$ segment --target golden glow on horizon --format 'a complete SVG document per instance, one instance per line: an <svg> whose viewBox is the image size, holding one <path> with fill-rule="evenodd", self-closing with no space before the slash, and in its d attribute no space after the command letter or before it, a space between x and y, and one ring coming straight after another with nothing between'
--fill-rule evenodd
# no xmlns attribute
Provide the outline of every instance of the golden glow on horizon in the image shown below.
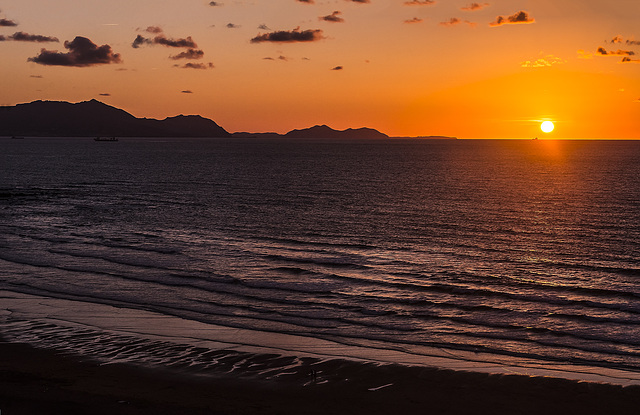
<svg viewBox="0 0 640 415"><path fill-rule="evenodd" d="M551 133L555 128L555 126L553 122L549 121L546 121L542 122L540 127L543 132L546 133Z"/></svg>
<svg viewBox="0 0 640 415"><path fill-rule="evenodd" d="M640 139L640 68L637 17L640 13L640 1L567 0L562 2L528 2L524 0L494 0L490 7L461 11L462 2L434 2L334 1L343 21L335 22L318 19L327 15L326 2L280 0L193 2L166 0L160 8L153 0L92 2L32 0L3 0L0 6L0 40L2 92L0 106L41 100L84 101L94 98L140 117L161 119L180 114L197 114L213 120L228 131L283 132L324 123L335 129L370 127L392 136L446 135L461 138L530 138L539 135L542 121L556 119L561 127L547 134L555 138ZM33 61L45 48L51 56L68 57L71 50L64 45L80 35L99 46L107 45L119 58L86 66ZM323 31L314 41L252 43L257 34L281 32L289 35L294 29ZM167 40L192 40L198 47L189 49L151 41L159 34L146 31L150 28L160 29ZM536 22L490 26L500 16L512 16L520 9ZM17 32L30 35L30 40L14 41ZM138 35L147 41L132 47ZM439 24L450 21L455 16L461 24ZM42 43L41 36L59 40ZM414 16L420 23L403 23ZM598 55L599 48L611 53Z"/></svg>

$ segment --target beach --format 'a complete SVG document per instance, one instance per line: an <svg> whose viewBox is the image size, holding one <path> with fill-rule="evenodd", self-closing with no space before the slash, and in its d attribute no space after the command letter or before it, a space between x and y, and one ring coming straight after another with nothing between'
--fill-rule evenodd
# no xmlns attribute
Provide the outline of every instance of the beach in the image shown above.
<svg viewBox="0 0 640 415"><path fill-rule="evenodd" d="M628 387L551 378L485 374L395 365L380 365L336 359L322 362L311 359L295 374L281 379L266 380L250 376L242 377L224 375L224 369L204 375L189 374L179 370L145 368L130 364L102 364L53 351L33 348L27 345L2 342L0 346L0 408L3 414L207 414L387 414L391 413L414 414L420 413L433 414L569 414L636 413L640 402L640 386ZM260 357L256 355L254 364L259 364Z"/></svg>

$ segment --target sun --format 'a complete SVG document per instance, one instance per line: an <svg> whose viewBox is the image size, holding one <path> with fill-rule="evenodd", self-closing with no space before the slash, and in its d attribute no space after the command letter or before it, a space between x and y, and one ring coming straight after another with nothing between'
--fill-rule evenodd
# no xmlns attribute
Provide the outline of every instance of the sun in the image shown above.
<svg viewBox="0 0 640 415"><path fill-rule="evenodd" d="M553 131L555 127L553 122L549 121L546 121L542 122L540 127L543 132L545 133L549 133Z"/></svg>

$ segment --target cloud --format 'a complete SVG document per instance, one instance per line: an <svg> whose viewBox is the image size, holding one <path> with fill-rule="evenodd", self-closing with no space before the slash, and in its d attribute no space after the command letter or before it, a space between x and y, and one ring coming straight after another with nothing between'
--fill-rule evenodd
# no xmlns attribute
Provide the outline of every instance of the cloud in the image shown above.
<svg viewBox="0 0 640 415"><path fill-rule="evenodd" d="M329 22L336 22L336 23L340 22L344 22L344 19L338 16L342 13L339 11L334 11L332 14L320 17L318 19L323 20Z"/></svg>
<svg viewBox="0 0 640 415"><path fill-rule="evenodd" d="M528 12L520 11L508 17L498 16L494 22L490 23L490 26L493 27L501 26L507 24L527 24L534 23L535 19L529 16Z"/></svg>
<svg viewBox="0 0 640 415"><path fill-rule="evenodd" d="M13 27L18 25L15 21L6 19L4 18L0 18L0 27Z"/></svg>
<svg viewBox="0 0 640 415"><path fill-rule="evenodd" d="M15 41L34 42L41 42L39 43L48 42L59 42L59 39L54 37L29 34L21 31L17 32L7 38Z"/></svg>
<svg viewBox="0 0 640 415"><path fill-rule="evenodd" d="M636 46L640 45L640 41L634 40L626 40L625 44L630 45Z"/></svg>
<svg viewBox="0 0 640 415"><path fill-rule="evenodd" d="M99 96L103 96L108 97L112 95L109 93L100 93Z"/></svg>
<svg viewBox="0 0 640 415"><path fill-rule="evenodd" d="M413 17L415 18L409 19L404 21L404 23L408 24L419 23L423 21L423 19L417 17Z"/></svg>
<svg viewBox="0 0 640 415"><path fill-rule="evenodd" d="M190 90L182 90L181 93L188 94L192 94L194 93Z"/></svg>
<svg viewBox="0 0 640 415"><path fill-rule="evenodd" d="M314 4L314 0L296 0L296 1L307 4Z"/></svg>
<svg viewBox="0 0 640 415"><path fill-rule="evenodd" d="M41 75L30 75L31 79L32 78L42 79L44 77Z"/></svg>
<svg viewBox="0 0 640 415"><path fill-rule="evenodd" d="M631 56L635 55L635 52L631 51L624 50L608 51L604 48L600 46L597 50L596 55L603 56Z"/></svg>
<svg viewBox="0 0 640 415"><path fill-rule="evenodd" d="M345 0L348 1L362 4L369 3L370 3L370 0Z"/></svg>
<svg viewBox="0 0 640 415"><path fill-rule="evenodd" d="M333 68L330 70L337 71L343 70L343 66L337 66Z"/></svg>
<svg viewBox="0 0 640 415"><path fill-rule="evenodd" d="M624 42L622 36L618 35L617 35L609 42L613 44L620 43Z"/></svg>
<svg viewBox="0 0 640 415"><path fill-rule="evenodd" d="M591 59L593 58L593 54L587 52L581 49L577 51L579 60L580 59Z"/></svg>
<svg viewBox="0 0 640 415"><path fill-rule="evenodd" d="M640 63L640 59L634 59L630 58L627 56L625 56L621 61L621 63Z"/></svg>
<svg viewBox="0 0 640 415"><path fill-rule="evenodd" d="M261 34L251 39L251 43L272 42L281 43L308 42L317 41L323 39L322 30L317 29L315 30L304 30L302 31L298 28L291 31L277 31L269 33Z"/></svg>
<svg viewBox="0 0 640 415"><path fill-rule="evenodd" d="M466 11L476 11L489 6L491 5L488 3L477 3L475 2L460 8L461 10Z"/></svg>
<svg viewBox="0 0 640 415"><path fill-rule="evenodd" d="M178 54L179 55L170 56L170 59L174 60L185 59L199 59L203 58L204 54L204 51L197 49L190 48Z"/></svg>
<svg viewBox="0 0 640 415"><path fill-rule="evenodd" d="M212 62L206 63L208 64L200 63L193 63L189 62L181 66L179 65L175 65L183 69L210 69L214 68L214 66Z"/></svg>
<svg viewBox="0 0 640 415"><path fill-rule="evenodd" d="M550 67L557 64L562 64L566 63L566 61L553 55L547 55L547 56L533 60L528 60L521 63L521 67L530 68L537 68Z"/></svg>
<svg viewBox="0 0 640 415"><path fill-rule="evenodd" d="M237 25L233 23L228 23L226 26L226 27L232 29L239 28L242 26L238 25Z"/></svg>
<svg viewBox="0 0 640 415"><path fill-rule="evenodd" d="M266 30L268 31L272 30L267 26L268 25L262 24L258 26L258 29L262 30Z"/></svg>
<svg viewBox="0 0 640 415"><path fill-rule="evenodd" d="M0 35L0 41L6 41L7 39L4 35Z"/></svg>
<svg viewBox="0 0 640 415"><path fill-rule="evenodd" d="M411 1L405 1L404 4L405 5L411 6L416 5L420 6L429 5L435 4L437 2L434 0L413 0Z"/></svg>
<svg viewBox="0 0 640 415"><path fill-rule="evenodd" d="M222 3L214 1L210 1L212 2L209 2L209 6L215 7L222 6Z"/></svg>
<svg viewBox="0 0 640 415"><path fill-rule="evenodd" d="M440 22L439 24L443 26L454 26L463 23L467 24L470 26L475 27L476 23L471 22L467 20L462 20L458 18L454 17L449 20L444 22Z"/></svg>
<svg viewBox="0 0 640 415"><path fill-rule="evenodd" d="M132 48L138 48L143 45L150 45L157 44L169 47L186 48L196 48L198 47L195 41L191 37L175 39L167 38L160 27L154 26L150 26L143 30L149 33L157 34L153 39L143 37L142 35L138 35L132 43Z"/></svg>
<svg viewBox="0 0 640 415"><path fill-rule="evenodd" d="M72 42L64 41L64 47L70 51L66 53L42 49L39 55L27 60L42 65L57 66L84 67L122 62L120 54L114 53L109 45L98 46L86 37L76 36Z"/></svg>

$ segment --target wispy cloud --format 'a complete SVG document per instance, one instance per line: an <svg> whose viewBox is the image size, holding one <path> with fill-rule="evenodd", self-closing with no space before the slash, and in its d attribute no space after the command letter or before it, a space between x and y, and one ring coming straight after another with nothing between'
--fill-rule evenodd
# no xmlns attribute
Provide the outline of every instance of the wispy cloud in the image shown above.
<svg viewBox="0 0 640 415"><path fill-rule="evenodd" d="M339 11L334 11L332 14L324 16L319 17L319 19L324 21L337 23L344 22L344 19L339 15L343 14Z"/></svg>
<svg viewBox="0 0 640 415"><path fill-rule="evenodd" d="M405 24L412 24L419 23L423 22L423 19L417 17L413 17L415 18L409 19L404 21Z"/></svg>
<svg viewBox="0 0 640 415"><path fill-rule="evenodd" d="M640 59L633 59L627 56L625 56L621 61L621 63L640 63Z"/></svg>
<svg viewBox="0 0 640 415"><path fill-rule="evenodd" d="M157 44L169 47L184 48L197 48L196 42L189 36L185 38L171 39L173 38L167 38L160 27L154 26L149 26L144 31L155 34L157 35L151 39L138 34L132 44L132 48L138 48L143 45L150 45Z"/></svg>
<svg viewBox="0 0 640 415"><path fill-rule="evenodd" d="M609 51L602 47L598 47L596 54L600 56L631 56L635 55L635 52L627 50L623 50Z"/></svg>
<svg viewBox="0 0 640 415"><path fill-rule="evenodd" d="M343 66L337 66L335 67L334 67L330 70L336 71L340 71L344 69Z"/></svg>
<svg viewBox="0 0 640 415"><path fill-rule="evenodd" d="M301 3L309 4L313 4L315 3L314 0L295 0Z"/></svg>
<svg viewBox="0 0 640 415"><path fill-rule="evenodd" d="M120 54L114 53L109 45L98 46L86 37L76 36L72 42L66 41L63 46L70 51L65 53L61 52L42 49L39 55L38 55L27 60L42 65L57 66L84 67L122 62Z"/></svg>
<svg viewBox="0 0 640 415"><path fill-rule="evenodd" d="M258 43L267 42L282 43L311 42L323 39L322 30L317 29L313 30L301 30L297 28L290 31L276 31L258 35L251 39L251 43Z"/></svg>
<svg viewBox="0 0 640 415"><path fill-rule="evenodd" d="M222 6L223 4L219 2L214 1L210 1L209 4L209 6L215 7Z"/></svg>
<svg viewBox="0 0 640 415"><path fill-rule="evenodd" d="M460 9L464 11L476 11L484 8L490 6L490 4L488 3L478 3L474 2L466 6L461 7Z"/></svg>
<svg viewBox="0 0 640 415"><path fill-rule="evenodd" d="M187 59L199 59L203 58L204 54L204 51L198 49L194 49L190 48L178 54L173 56L170 56L170 59L174 60Z"/></svg>
<svg viewBox="0 0 640 415"><path fill-rule="evenodd" d="M456 17L451 17L448 21L440 22L439 24L443 26L455 26L464 23L472 27L476 27L476 23L471 22L467 20L462 20Z"/></svg>
<svg viewBox="0 0 640 415"><path fill-rule="evenodd" d="M541 58L534 60L528 60L521 63L521 66L527 68L539 68L550 67L554 65L567 63L565 59L560 58L553 55L548 55Z"/></svg>
<svg viewBox="0 0 640 415"><path fill-rule="evenodd" d="M507 24L530 24L535 22L535 19L529 16L528 12L524 11L520 11L512 15L504 17L505 16L498 16L494 22L490 23L490 27L496 27L501 26Z"/></svg>
<svg viewBox="0 0 640 415"><path fill-rule="evenodd" d="M199 70L208 69L212 69L216 66L211 62L207 63L208 64L202 63L194 63L190 62L183 65L174 65L177 67L184 69L201 69Z"/></svg>
<svg viewBox="0 0 640 415"><path fill-rule="evenodd" d="M578 57L580 59L591 59L593 58L593 54L589 53L582 49L581 49L577 51Z"/></svg>
<svg viewBox="0 0 640 415"><path fill-rule="evenodd" d="M236 29L241 27L242 26L232 23L228 23L226 26L227 28L232 29Z"/></svg>
<svg viewBox="0 0 640 415"><path fill-rule="evenodd" d="M193 91L189 90L182 90L181 93L186 94L193 94Z"/></svg>
<svg viewBox="0 0 640 415"><path fill-rule="evenodd" d="M351 2L364 4L366 3L370 3L370 0L347 0L345 1L349 1Z"/></svg>
<svg viewBox="0 0 640 415"><path fill-rule="evenodd" d="M436 1L434 0L414 0L410 1L406 1L405 0L404 5L411 6L419 6L432 5L436 3Z"/></svg>
<svg viewBox="0 0 640 415"><path fill-rule="evenodd" d="M7 39L15 41L32 42L44 43L47 42L59 42L59 39L55 37L31 34L19 31L15 33L7 38Z"/></svg>

